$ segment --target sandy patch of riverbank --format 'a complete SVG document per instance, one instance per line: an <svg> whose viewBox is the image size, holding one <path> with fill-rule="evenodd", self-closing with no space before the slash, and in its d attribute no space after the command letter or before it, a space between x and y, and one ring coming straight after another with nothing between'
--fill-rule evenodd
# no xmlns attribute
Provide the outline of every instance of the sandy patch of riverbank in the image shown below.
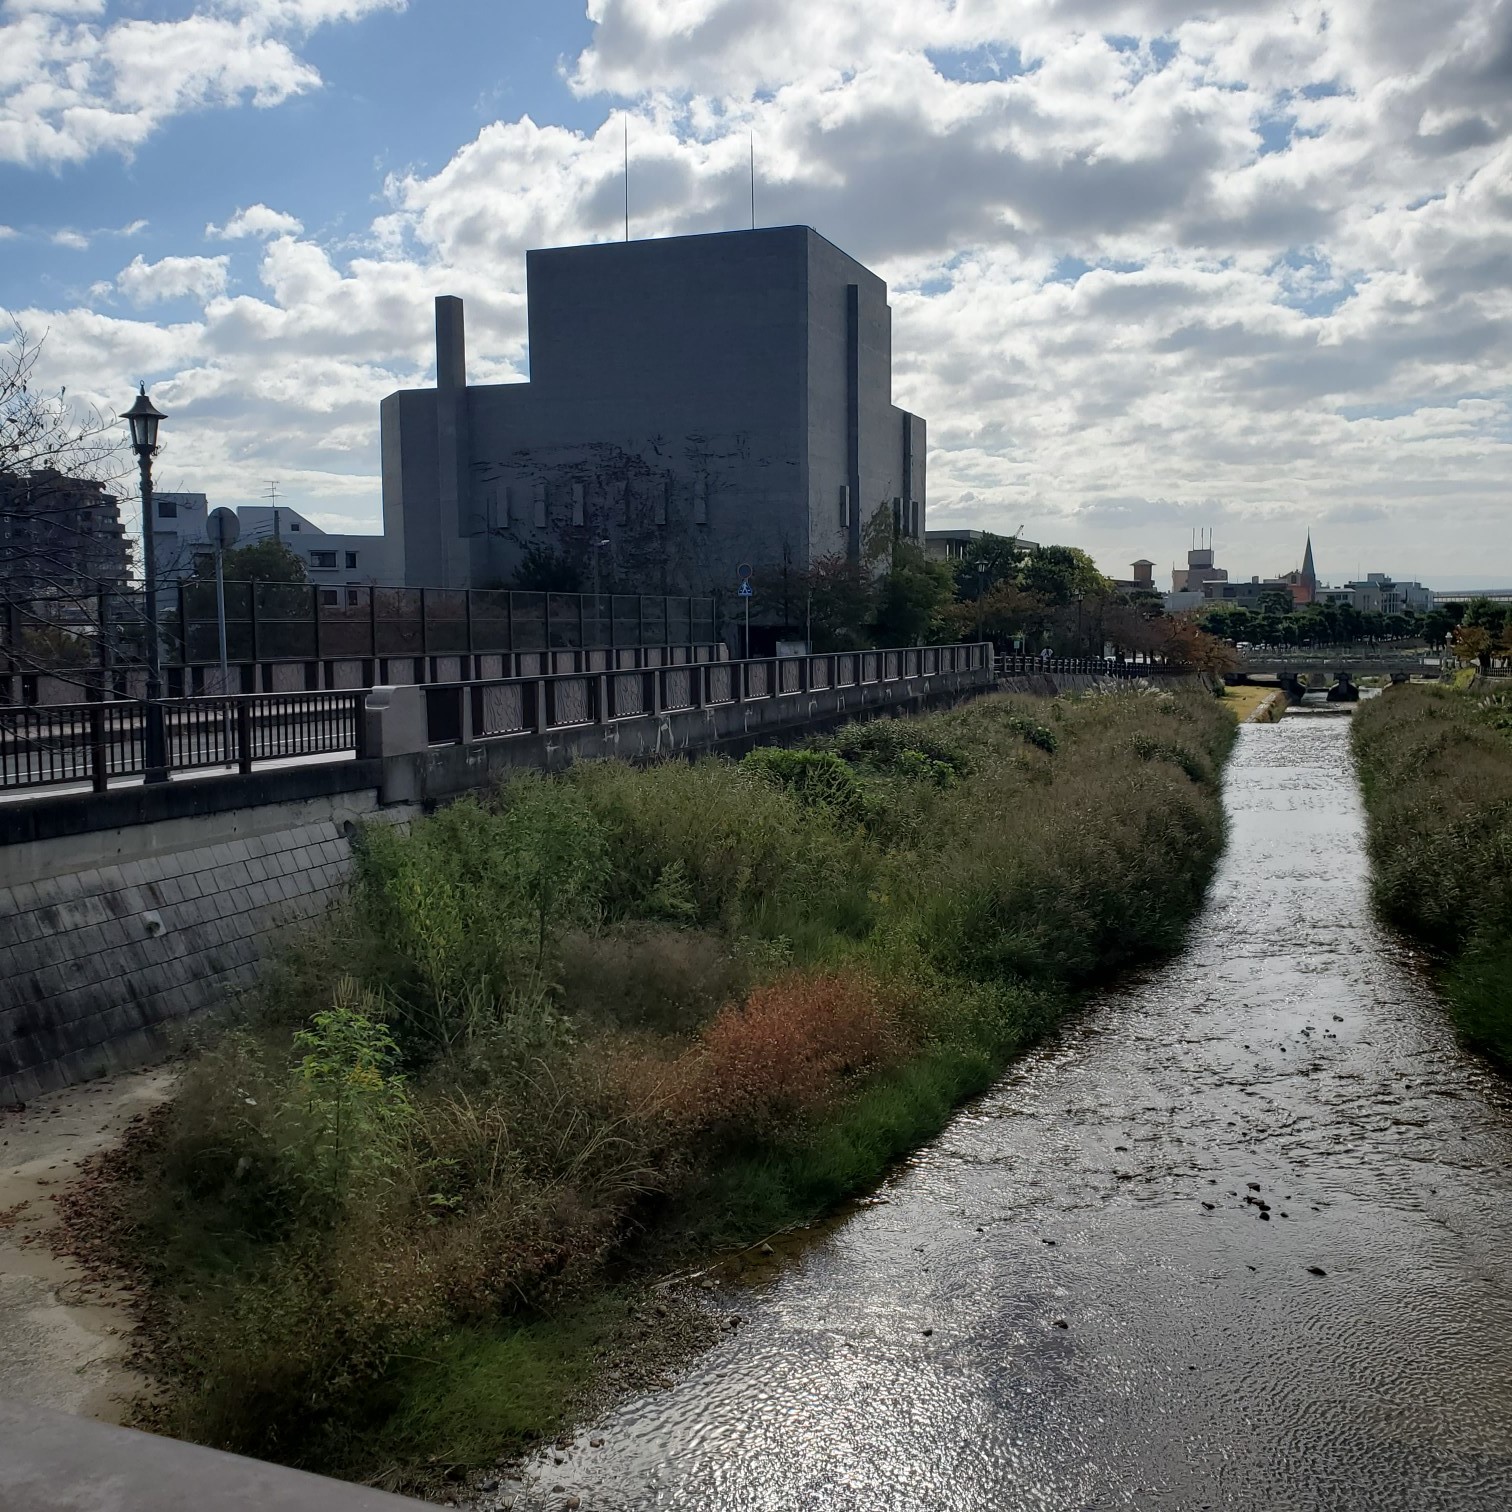
<svg viewBox="0 0 1512 1512"><path fill-rule="evenodd" d="M67 1089L43 1097L21 1109L0 1108L0 1396L106 1421L119 1423L127 1400L144 1384L124 1363L131 1324L118 1292L89 1280L75 1261L52 1254L51 1234L58 1222L56 1198L70 1186L85 1160L116 1143L132 1119L169 1098L175 1074L171 1069L155 1068Z"/></svg>

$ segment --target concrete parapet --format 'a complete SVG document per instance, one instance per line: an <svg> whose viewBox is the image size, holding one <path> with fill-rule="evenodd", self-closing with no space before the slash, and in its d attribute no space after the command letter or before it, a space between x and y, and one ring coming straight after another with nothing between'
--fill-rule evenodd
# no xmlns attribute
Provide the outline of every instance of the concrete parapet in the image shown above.
<svg viewBox="0 0 1512 1512"><path fill-rule="evenodd" d="M4 1507L46 1512L216 1512L398 1512L423 1505L408 1499L247 1458L13 1402L0 1402L0 1483Z"/></svg>

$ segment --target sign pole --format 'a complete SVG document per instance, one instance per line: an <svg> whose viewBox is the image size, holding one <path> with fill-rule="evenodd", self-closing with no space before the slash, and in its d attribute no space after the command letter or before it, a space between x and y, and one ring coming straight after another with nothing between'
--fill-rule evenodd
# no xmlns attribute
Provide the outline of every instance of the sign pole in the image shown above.
<svg viewBox="0 0 1512 1512"><path fill-rule="evenodd" d="M752 569L748 563L741 563L737 569L739 584L738 592L744 603L745 640L744 659L748 661L751 657L750 632L750 607L753 590L751 581Z"/></svg>

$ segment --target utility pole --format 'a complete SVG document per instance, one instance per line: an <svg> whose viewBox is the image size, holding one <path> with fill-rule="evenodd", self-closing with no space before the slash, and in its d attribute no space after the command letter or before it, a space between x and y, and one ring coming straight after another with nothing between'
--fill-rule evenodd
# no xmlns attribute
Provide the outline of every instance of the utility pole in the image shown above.
<svg viewBox="0 0 1512 1512"><path fill-rule="evenodd" d="M278 490L278 485L276 481L271 481L266 495L270 500L272 505L273 525L273 538L276 543L281 543L281 535L277 510Z"/></svg>

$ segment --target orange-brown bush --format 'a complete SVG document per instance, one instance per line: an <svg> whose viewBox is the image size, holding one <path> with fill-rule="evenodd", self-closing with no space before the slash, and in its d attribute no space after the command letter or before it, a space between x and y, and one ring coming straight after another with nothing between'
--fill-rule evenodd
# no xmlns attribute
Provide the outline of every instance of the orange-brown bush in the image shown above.
<svg viewBox="0 0 1512 1512"><path fill-rule="evenodd" d="M768 1137L836 1103L855 1079L898 1061L908 1048L896 1010L878 984L865 973L793 973L752 991L743 1003L724 1007L673 1067L668 1112L678 1126L735 1132L743 1139Z"/></svg>

